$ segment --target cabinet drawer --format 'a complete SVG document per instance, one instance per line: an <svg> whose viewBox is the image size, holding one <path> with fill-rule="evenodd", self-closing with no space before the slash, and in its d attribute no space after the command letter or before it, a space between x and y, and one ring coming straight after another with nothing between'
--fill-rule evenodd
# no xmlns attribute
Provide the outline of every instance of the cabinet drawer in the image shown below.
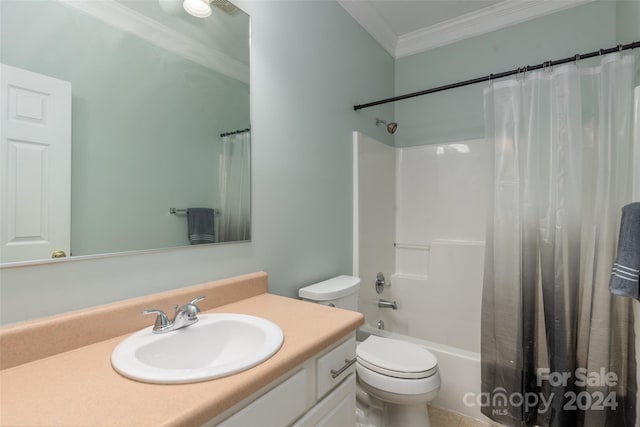
<svg viewBox="0 0 640 427"><path fill-rule="evenodd" d="M354 365L356 344L355 337L352 337L324 355L318 358L316 367L317 371L316 398L319 399L350 374L356 370Z"/></svg>

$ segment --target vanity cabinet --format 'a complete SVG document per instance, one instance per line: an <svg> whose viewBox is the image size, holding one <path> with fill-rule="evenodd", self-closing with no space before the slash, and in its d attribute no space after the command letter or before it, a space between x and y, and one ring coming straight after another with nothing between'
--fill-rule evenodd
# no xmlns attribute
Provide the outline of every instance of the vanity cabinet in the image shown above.
<svg viewBox="0 0 640 427"><path fill-rule="evenodd" d="M355 367L352 361L355 359L355 332L347 338L314 356L238 406L205 424L205 426L236 427L258 426L273 427L283 427L292 425L296 427L317 426L344 426L355 425L356 381Z"/></svg>
<svg viewBox="0 0 640 427"><path fill-rule="evenodd" d="M356 397L356 373L351 373L343 382L294 423L294 427L330 427L355 426Z"/></svg>

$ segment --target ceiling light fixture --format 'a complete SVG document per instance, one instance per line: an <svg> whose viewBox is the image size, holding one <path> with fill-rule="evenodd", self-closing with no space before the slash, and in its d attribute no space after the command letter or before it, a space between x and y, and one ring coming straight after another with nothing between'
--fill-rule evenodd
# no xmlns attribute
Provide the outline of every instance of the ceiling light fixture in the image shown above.
<svg viewBox="0 0 640 427"><path fill-rule="evenodd" d="M208 0L184 0L183 5L183 9L191 15L195 17L201 18L205 18L211 16L211 8Z"/></svg>

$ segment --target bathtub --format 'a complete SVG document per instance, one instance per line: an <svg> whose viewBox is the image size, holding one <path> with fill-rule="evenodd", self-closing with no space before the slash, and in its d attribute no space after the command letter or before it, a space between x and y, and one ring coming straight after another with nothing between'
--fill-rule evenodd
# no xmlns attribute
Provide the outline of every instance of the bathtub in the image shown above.
<svg viewBox="0 0 640 427"><path fill-rule="evenodd" d="M479 396L481 379L480 354L424 340L419 339L385 330L381 330L367 324L358 329L357 340L361 342L370 335L375 335L414 343L427 349L437 357L442 383L441 388L436 398L431 402L432 406L438 407L489 423L491 421L481 414L479 406L475 404L475 396Z"/></svg>

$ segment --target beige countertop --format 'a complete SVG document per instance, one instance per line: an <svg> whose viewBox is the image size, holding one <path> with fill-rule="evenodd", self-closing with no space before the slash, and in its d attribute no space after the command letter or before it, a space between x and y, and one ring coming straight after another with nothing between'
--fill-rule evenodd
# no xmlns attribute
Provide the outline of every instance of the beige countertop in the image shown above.
<svg viewBox="0 0 640 427"><path fill-rule="evenodd" d="M364 322L362 314L264 293L253 296L205 311L249 314L262 317L278 324L284 332L284 343L280 350L264 363L238 374L205 382L179 385L160 385L137 382L123 377L113 370L110 361L111 352L129 333L0 370L0 426L199 426L262 388L322 350L346 336ZM20 342L19 335L13 334L12 342Z"/></svg>

